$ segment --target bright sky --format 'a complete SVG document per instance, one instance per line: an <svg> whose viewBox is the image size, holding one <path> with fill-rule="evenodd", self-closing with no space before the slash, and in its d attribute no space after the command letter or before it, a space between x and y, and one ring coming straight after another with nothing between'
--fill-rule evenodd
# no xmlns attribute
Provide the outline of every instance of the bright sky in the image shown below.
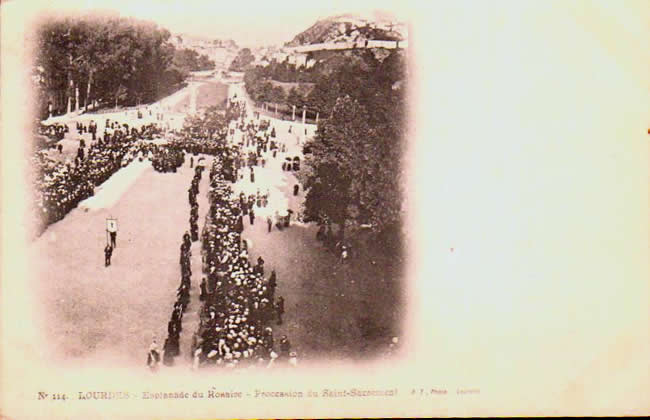
<svg viewBox="0 0 650 420"><path fill-rule="evenodd" d="M303 0L244 1L166 0L71 0L56 3L57 11L68 9L81 11L90 10L110 10L148 20L152 20L174 33L186 33L212 38L233 39L241 46L256 46L282 43L290 40L297 34L311 26L318 18L347 13L361 12L378 9L395 13L395 2L380 0L368 3L368 7L359 6L359 2L353 3L342 0L332 0L325 2L311 2ZM48 8L54 8L51 2ZM400 10L404 10L404 6L399 6Z"/></svg>

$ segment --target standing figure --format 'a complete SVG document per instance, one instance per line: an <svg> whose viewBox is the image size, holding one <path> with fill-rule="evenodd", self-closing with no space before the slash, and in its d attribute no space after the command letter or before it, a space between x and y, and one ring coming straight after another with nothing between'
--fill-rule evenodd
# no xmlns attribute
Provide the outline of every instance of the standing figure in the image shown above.
<svg viewBox="0 0 650 420"><path fill-rule="evenodd" d="M286 227L290 227L290 220L293 213L294 212L290 209L287 210L287 215L285 219L284 226Z"/></svg>
<svg viewBox="0 0 650 420"><path fill-rule="evenodd" d="M116 248L116 231L112 231L110 232L111 246L112 248Z"/></svg>
<svg viewBox="0 0 650 420"><path fill-rule="evenodd" d="M289 358L291 347L291 345L289 341L286 336L287 335L283 335L280 342L280 356L283 358Z"/></svg>
<svg viewBox="0 0 650 420"><path fill-rule="evenodd" d="M207 283L205 278L204 276L200 284L200 294L199 298L202 302L206 300L207 298Z"/></svg>
<svg viewBox="0 0 650 420"><path fill-rule="evenodd" d="M262 275L264 275L264 260L260 255L257 260L257 266L256 268L258 272Z"/></svg>
<svg viewBox="0 0 650 420"><path fill-rule="evenodd" d="M278 319L277 324L280 325L282 324L282 316L284 313L284 298L281 296L279 296L275 307Z"/></svg>
<svg viewBox="0 0 650 420"><path fill-rule="evenodd" d="M110 266L111 262L111 258L113 250L111 244L107 244L104 251L105 255L105 267Z"/></svg>
<svg viewBox="0 0 650 420"><path fill-rule="evenodd" d="M270 299L272 302L274 298L274 294L277 286L277 278L275 270L272 270L271 276L270 277L268 281L268 290Z"/></svg>
<svg viewBox="0 0 650 420"><path fill-rule="evenodd" d="M148 354L147 360L147 364L152 371L154 371L157 369L159 361L160 361L160 356L158 348L158 346L155 339L154 339L150 347Z"/></svg>
<svg viewBox="0 0 650 420"><path fill-rule="evenodd" d="M163 348L163 364L166 366L172 366L174 361L173 348L171 337L168 337L165 341Z"/></svg>

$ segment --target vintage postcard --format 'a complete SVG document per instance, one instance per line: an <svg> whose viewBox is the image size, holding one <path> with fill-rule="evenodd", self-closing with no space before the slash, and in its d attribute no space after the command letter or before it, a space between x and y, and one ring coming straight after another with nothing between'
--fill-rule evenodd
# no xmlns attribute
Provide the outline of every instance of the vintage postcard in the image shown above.
<svg viewBox="0 0 650 420"><path fill-rule="evenodd" d="M590 415L650 415L650 322L648 169L650 130L650 7L647 2L375 1L314 3L294 0L226 2L196 0L5 2L1 3L2 148L2 297L0 417L6 418L302 418Z"/></svg>

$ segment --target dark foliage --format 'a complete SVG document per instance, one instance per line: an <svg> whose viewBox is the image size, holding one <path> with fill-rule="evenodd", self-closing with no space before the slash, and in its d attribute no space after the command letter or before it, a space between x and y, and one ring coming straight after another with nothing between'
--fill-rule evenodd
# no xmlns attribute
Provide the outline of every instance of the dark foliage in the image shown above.
<svg viewBox="0 0 650 420"><path fill-rule="evenodd" d="M69 108L88 106L95 102L102 106L132 105L139 103L151 102L179 88L186 74L186 68L175 65L175 48L169 43L170 33L152 23L119 17L86 16L82 17L50 18L39 25L35 35L35 66L38 82L39 115L47 117L48 103L52 106L54 114L66 113Z"/></svg>

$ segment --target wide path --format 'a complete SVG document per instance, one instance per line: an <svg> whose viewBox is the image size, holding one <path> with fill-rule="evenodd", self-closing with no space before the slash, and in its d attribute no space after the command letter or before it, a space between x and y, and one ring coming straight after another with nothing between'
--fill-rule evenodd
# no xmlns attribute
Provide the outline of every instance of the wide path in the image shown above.
<svg viewBox="0 0 650 420"><path fill-rule="evenodd" d="M85 210L83 203L60 221L50 226L45 233L32 244L31 250L38 274L31 279L31 286L41 303L41 327L48 342L48 357L61 358L83 363L108 363L122 366L130 364L144 366L147 348L155 336L161 348L167 333L166 328L180 281L179 253L183 233L189 229L190 208L186 195L194 172L187 163L175 173L157 173L149 165L115 203L108 199L106 207ZM118 219L117 247L113 254L111 266L104 267L104 247L106 243L105 220L110 216ZM199 279L200 271L193 266L193 284ZM102 185L104 189L111 189L112 178ZM200 214L204 214L206 204L200 200ZM192 253L201 255L194 243ZM189 328L182 333L191 335L193 328ZM206 187L202 181L201 194L205 193ZM114 177L119 178L119 171Z"/></svg>
<svg viewBox="0 0 650 420"><path fill-rule="evenodd" d="M380 260L373 255L361 255L345 263L316 240L317 227L313 224L292 222L290 227L279 231L274 227L269 234L265 217L256 217L253 225L245 218L243 237L251 242L250 257L253 262L261 255L265 261L266 277L275 269L278 281L276 296L284 296L286 312L282 324L273 326L276 338L286 333L302 363L326 360L331 364L337 361L360 360L375 356L384 349L392 337L400 334L399 323L403 315L399 261ZM292 185L297 182L292 172L281 172L281 161L272 162L264 169L265 173L277 172L274 177L285 182L276 185L272 193L270 203L283 203L296 212L300 211L304 195L293 196ZM258 215L271 212L275 210L254 207ZM249 182L238 183L237 187L251 187ZM281 193L281 198L272 196Z"/></svg>

